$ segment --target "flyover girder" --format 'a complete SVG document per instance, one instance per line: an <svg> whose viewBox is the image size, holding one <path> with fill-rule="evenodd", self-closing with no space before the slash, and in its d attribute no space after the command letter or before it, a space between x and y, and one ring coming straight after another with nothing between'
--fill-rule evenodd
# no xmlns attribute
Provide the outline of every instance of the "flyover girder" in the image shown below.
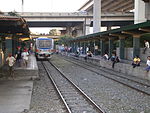
<svg viewBox="0 0 150 113"><path fill-rule="evenodd" d="M109 7L104 7L103 10L114 12L112 11L124 11L127 7L125 6L132 5L133 7L133 2L134 4L133 0L127 0L129 1L122 0L119 0L115 1L115 2L110 4Z"/></svg>
<svg viewBox="0 0 150 113"><path fill-rule="evenodd" d="M125 1L119 5L117 5L119 6L112 9L115 11L121 11L122 10L123 11L129 9L130 10L132 10L128 8L130 7L133 8L133 5L131 5L135 2L132 0L128 1L129 2Z"/></svg>

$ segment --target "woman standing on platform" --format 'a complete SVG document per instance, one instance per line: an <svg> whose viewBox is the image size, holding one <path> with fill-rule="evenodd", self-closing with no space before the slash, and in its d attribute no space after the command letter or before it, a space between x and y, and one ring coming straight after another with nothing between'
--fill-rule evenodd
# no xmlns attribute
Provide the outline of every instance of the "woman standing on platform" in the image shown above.
<svg viewBox="0 0 150 113"><path fill-rule="evenodd" d="M24 49L24 50L21 55L22 57L24 66L27 67L28 58L29 54L27 49Z"/></svg>

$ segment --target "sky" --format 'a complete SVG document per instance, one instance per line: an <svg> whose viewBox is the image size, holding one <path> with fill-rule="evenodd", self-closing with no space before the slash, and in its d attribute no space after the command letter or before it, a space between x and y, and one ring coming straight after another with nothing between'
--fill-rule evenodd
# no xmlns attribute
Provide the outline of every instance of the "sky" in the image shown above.
<svg viewBox="0 0 150 113"><path fill-rule="evenodd" d="M78 10L87 0L23 0L24 1L23 4L24 4L23 11L26 12L74 12ZM5 12L15 11L18 12L22 12L22 0L4 0L0 0L0 11ZM30 31L34 33L47 33L45 34L49 33L50 28L30 28Z"/></svg>
<svg viewBox="0 0 150 113"><path fill-rule="evenodd" d="M76 11L88 0L23 0L24 2L24 12L71 12ZM0 0L0 10L4 12L12 11L16 10L14 11L21 12L22 10L22 0Z"/></svg>

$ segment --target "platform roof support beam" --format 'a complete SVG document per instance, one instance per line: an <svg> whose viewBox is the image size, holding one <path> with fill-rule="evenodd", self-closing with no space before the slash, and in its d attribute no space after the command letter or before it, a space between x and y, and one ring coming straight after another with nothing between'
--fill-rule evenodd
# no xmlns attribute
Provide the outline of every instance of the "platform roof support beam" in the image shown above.
<svg viewBox="0 0 150 113"><path fill-rule="evenodd" d="M93 31L94 33L102 31L101 30L101 0L94 0L94 4L93 13Z"/></svg>
<svg viewBox="0 0 150 113"><path fill-rule="evenodd" d="M100 48L101 52L100 53L102 57L105 53L105 42L102 38L100 41Z"/></svg>
<svg viewBox="0 0 150 113"><path fill-rule="evenodd" d="M134 19L134 24L141 23L146 21L145 14L145 4L143 0L134 0L135 6L134 4L135 8Z"/></svg>
<svg viewBox="0 0 150 113"><path fill-rule="evenodd" d="M119 37L119 47L120 55L120 59L124 59L125 57L125 37Z"/></svg>
<svg viewBox="0 0 150 113"><path fill-rule="evenodd" d="M113 51L113 42L112 38L109 38L109 56L111 56Z"/></svg>
<svg viewBox="0 0 150 113"><path fill-rule="evenodd" d="M140 53L140 38L138 37L134 37L133 35L133 59L137 54L139 57Z"/></svg>
<svg viewBox="0 0 150 113"><path fill-rule="evenodd" d="M10 52L12 55L13 51L12 52L13 48L12 50L13 46L12 35L11 35L7 37L5 37L6 44L5 42L6 46L5 44L6 47L6 51L5 56L7 57Z"/></svg>

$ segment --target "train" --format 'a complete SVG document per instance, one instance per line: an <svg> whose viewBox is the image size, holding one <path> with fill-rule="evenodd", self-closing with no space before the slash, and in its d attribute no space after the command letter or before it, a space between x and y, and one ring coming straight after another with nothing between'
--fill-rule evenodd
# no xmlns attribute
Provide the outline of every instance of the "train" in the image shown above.
<svg viewBox="0 0 150 113"><path fill-rule="evenodd" d="M54 46L54 40L51 38L40 37L36 39L35 42L35 53L37 60L42 59L50 59L52 57Z"/></svg>

